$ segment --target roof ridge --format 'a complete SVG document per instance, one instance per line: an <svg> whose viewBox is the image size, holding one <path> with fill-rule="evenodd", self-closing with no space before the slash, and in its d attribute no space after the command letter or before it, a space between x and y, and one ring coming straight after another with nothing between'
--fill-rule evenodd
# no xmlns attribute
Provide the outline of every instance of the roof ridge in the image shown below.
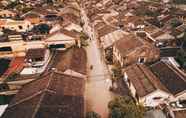
<svg viewBox="0 0 186 118"><path fill-rule="evenodd" d="M40 94L45 93L45 91L49 91L50 93L50 89L48 89L49 86L52 79L51 75L52 77L54 73L49 73L50 75L50 77L46 87L45 86L44 90L41 90L36 93L21 100L12 105L9 106L12 107L23 102L28 100Z"/></svg>
<svg viewBox="0 0 186 118"><path fill-rule="evenodd" d="M151 80L150 80L148 75L147 72L144 71L148 71L143 69L145 68L146 70L145 66L143 66L144 68L142 68L142 65L137 64L137 68L138 66L139 70L141 70L141 71L144 75L145 78L144 79L146 78L151 85L156 91L157 89L157 88L154 84L154 82L153 84ZM143 86L145 89L143 89L147 92L149 92L147 89L149 89L145 87L147 86ZM153 78L154 78L154 77L153 76ZM141 81L140 80L140 82L141 82Z"/></svg>
<svg viewBox="0 0 186 118"><path fill-rule="evenodd" d="M49 77L50 75L49 80L46 87L42 92L43 92L43 95L41 96L39 101L34 111L34 113L33 113L31 118L35 118L36 115L38 110L40 107L43 99L46 94L46 92L51 92L52 90L48 89L52 80L53 80L53 77L51 76L53 76L55 72L54 71L51 73L50 73ZM54 92L55 91L53 91L53 92Z"/></svg>
<svg viewBox="0 0 186 118"><path fill-rule="evenodd" d="M185 77L177 68L173 67L167 63L164 62L164 64L166 64L168 68L169 68L175 72L185 83L186 81L184 78Z"/></svg>
<svg viewBox="0 0 186 118"><path fill-rule="evenodd" d="M155 89L161 89L162 90L162 88L165 89L168 91L168 89L166 87L164 87L164 85L162 85L162 83L159 81L159 79L157 79L157 76L150 70L150 68L147 67L147 66L143 66L144 68L141 68L143 70L143 73L145 73L146 76L151 76L152 77L152 79L148 79L150 83L152 84ZM157 83L153 83L153 81L155 81L159 83L161 87L158 86ZM144 69L146 69L146 71ZM147 75L146 73L148 73ZM145 72L148 71L148 72ZM152 79L154 79L152 80ZM148 72L149 72L149 73ZM149 75L148 74L149 74Z"/></svg>
<svg viewBox="0 0 186 118"><path fill-rule="evenodd" d="M82 79L82 77L75 76L73 75L67 74L59 70L55 70L55 73L58 74L65 76L71 77L70 78L70 79L77 80L78 77L78 79ZM73 70L73 69L69 69L71 70L75 72L77 72ZM66 68L66 70L67 70L67 69ZM48 88L48 90L49 90L49 89ZM75 78L76 78L76 79L75 79Z"/></svg>
<svg viewBox="0 0 186 118"><path fill-rule="evenodd" d="M36 115L38 110L40 107L42 101L46 93L44 91L44 93L40 98L38 103L35 109L34 108L34 113L33 113L31 118L35 118Z"/></svg>
<svg viewBox="0 0 186 118"><path fill-rule="evenodd" d="M10 108L23 102L33 98L38 95L42 94L42 93L45 91L41 90L40 91L32 95L21 100L12 105L7 106Z"/></svg>

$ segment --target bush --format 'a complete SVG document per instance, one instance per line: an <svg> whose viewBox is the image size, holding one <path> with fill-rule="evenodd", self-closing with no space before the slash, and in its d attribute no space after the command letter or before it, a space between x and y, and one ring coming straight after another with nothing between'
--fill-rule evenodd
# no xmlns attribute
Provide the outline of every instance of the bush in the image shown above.
<svg viewBox="0 0 186 118"><path fill-rule="evenodd" d="M109 118L143 118L144 114L144 107L140 105L136 105L134 101L128 97L126 96L124 97L118 97L111 101L109 103L108 107L110 111L109 116Z"/></svg>
<svg viewBox="0 0 186 118"><path fill-rule="evenodd" d="M20 74L13 72L15 73L13 73L7 77L5 81L14 81L19 75Z"/></svg>
<svg viewBox="0 0 186 118"><path fill-rule="evenodd" d="M88 112L86 115L86 118L101 118L101 116L97 113L93 111L92 112Z"/></svg>
<svg viewBox="0 0 186 118"><path fill-rule="evenodd" d="M88 42L87 41L89 37L83 32L80 33L80 37L81 45L84 46L88 46Z"/></svg>
<svg viewBox="0 0 186 118"><path fill-rule="evenodd" d="M185 51L181 49L181 50L178 51L176 57L176 59L181 66L182 68L186 69L186 52Z"/></svg>

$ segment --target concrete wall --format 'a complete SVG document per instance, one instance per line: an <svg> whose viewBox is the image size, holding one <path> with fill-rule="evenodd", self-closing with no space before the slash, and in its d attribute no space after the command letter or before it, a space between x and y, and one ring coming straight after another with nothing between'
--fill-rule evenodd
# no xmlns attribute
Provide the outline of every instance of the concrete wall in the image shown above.
<svg viewBox="0 0 186 118"><path fill-rule="evenodd" d="M161 90L157 90L151 93L146 96L143 97L139 99L139 103L141 103L145 106L149 106L153 107L157 106L162 103L169 102L166 100L169 100L173 98L173 96L172 95L165 92ZM156 97L160 97L162 99L153 99Z"/></svg>

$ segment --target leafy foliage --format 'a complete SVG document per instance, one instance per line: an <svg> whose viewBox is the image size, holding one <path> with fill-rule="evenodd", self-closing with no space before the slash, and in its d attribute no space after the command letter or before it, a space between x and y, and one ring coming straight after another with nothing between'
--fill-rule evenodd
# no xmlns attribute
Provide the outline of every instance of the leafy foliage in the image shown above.
<svg viewBox="0 0 186 118"><path fill-rule="evenodd" d="M118 97L114 99L115 100L110 101L108 107L110 111L109 116L109 118L143 118L144 114L144 107L140 105L136 105L134 101L128 97Z"/></svg>
<svg viewBox="0 0 186 118"><path fill-rule="evenodd" d="M180 49L177 53L176 59L181 66L182 67L185 69L186 69L186 52L182 49Z"/></svg>
<svg viewBox="0 0 186 118"><path fill-rule="evenodd" d="M111 48L107 48L109 49L106 49L105 53L105 57L107 62L107 64L113 64L113 49Z"/></svg>
<svg viewBox="0 0 186 118"><path fill-rule="evenodd" d="M88 42L87 41L89 37L83 32L80 33L80 37L81 45L84 46L88 46Z"/></svg>
<svg viewBox="0 0 186 118"><path fill-rule="evenodd" d="M171 25L173 28L177 27L183 23L179 20L177 19L172 19L171 21Z"/></svg>
<svg viewBox="0 0 186 118"><path fill-rule="evenodd" d="M186 1L184 0L173 0L173 3L178 4L186 4Z"/></svg>
<svg viewBox="0 0 186 118"><path fill-rule="evenodd" d="M40 24L36 26L33 27L35 28L31 29L36 33L43 34L48 34L51 28L49 25L45 24Z"/></svg>
<svg viewBox="0 0 186 118"><path fill-rule="evenodd" d="M89 111L86 115L86 118L101 118L101 116L97 113L93 111L90 112Z"/></svg>
<svg viewBox="0 0 186 118"><path fill-rule="evenodd" d="M122 71L120 66L118 65L114 65L113 69L112 67L113 78L112 79L116 80L122 78Z"/></svg>
<svg viewBox="0 0 186 118"><path fill-rule="evenodd" d="M6 81L14 81L19 75L19 74L15 72L13 73L6 78Z"/></svg>

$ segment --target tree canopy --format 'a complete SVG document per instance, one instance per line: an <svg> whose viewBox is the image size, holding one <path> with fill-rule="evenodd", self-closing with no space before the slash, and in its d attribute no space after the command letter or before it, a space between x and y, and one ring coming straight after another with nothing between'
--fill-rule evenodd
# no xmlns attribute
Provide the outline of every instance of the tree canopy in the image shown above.
<svg viewBox="0 0 186 118"><path fill-rule="evenodd" d="M109 116L109 118L143 118L144 114L144 110L143 106L139 105L136 105L134 101L128 97L118 97L114 99L115 100L110 101L108 107L110 111Z"/></svg>
<svg viewBox="0 0 186 118"><path fill-rule="evenodd" d="M86 117L87 118L101 118L101 116L97 113L93 111L89 112L87 112Z"/></svg>
<svg viewBox="0 0 186 118"><path fill-rule="evenodd" d="M50 30L51 29L49 25L45 24L40 24L36 26L34 26L32 30L37 33L44 34L48 34Z"/></svg>
<svg viewBox="0 0 186 118"><path fill-rule="evenodd" d="M184 0L174 0L172 1L176 4L186 4L186 1Z"/></svg>

